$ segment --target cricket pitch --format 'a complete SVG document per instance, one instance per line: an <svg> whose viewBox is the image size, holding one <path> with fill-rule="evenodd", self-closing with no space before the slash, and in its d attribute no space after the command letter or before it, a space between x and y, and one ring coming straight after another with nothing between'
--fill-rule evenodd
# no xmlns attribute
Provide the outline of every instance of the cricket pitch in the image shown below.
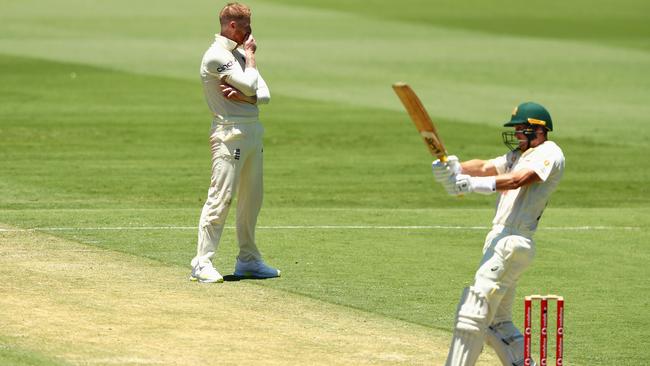
<svg viewBox="0 0 650 366"><path fill-rule="evenodd" d="M1 232L0 238L0 322L5 346L37 351L72 365L186 365L190 364L235 365L262 362L266 365L419 365L444 364L449 338L448 333L256 285L252 282L243 281L209 285L192 283L187 280L188 270L126 254L92 247L36 232ZM498 362L492 353L483 353L479 365L493 365Z"/></svg>

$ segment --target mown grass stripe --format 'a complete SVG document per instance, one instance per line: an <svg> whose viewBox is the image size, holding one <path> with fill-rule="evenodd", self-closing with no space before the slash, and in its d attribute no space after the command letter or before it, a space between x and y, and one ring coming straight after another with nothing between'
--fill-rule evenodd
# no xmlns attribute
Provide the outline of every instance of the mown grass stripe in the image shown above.
<svg viewBox="0 0 650 366"><path fill-rule="evenodd" d="M281 225L277 226L258 226L257 229L266 230L308 230L312 229L321 230L353 230L357 229L364 230L372 230L376 229L383 230L411 230L415 229L434 230L438 229L447 230L488 230L489 226L464 226L430 225L394 226L368 225ZM197 230L194 226L118 226L116 227L51 227L16 229L0 229L0 232L29 232L40 231L44 232L51 231L99 231L158 230ZM546 227L538 230L570 231L593 230L640 230L642 227L626 226L576 226L572 227ZM235 226L226 226L225 229L235 229Z"/></svg>

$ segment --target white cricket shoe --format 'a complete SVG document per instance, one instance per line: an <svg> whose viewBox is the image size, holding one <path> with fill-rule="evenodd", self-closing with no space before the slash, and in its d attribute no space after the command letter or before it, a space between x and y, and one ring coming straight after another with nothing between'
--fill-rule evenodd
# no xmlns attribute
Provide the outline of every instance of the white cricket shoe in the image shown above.
<svg viewBox="0 0 650 366"><path fill-rule="evenodd" d="M259 278L269 278L280 277L281 271L275 268L271 267L266 264L261 260L244 261L237 259L237 262L235 268L234 276L238 277Z"/></svg>
<svg viewBox="0 0 650 366"><path fill-rule="evenodd" d="M197 281L201 283L220 283L224 281L222 275L211 265L207 265L202 268L201 269L197 264L192 270L189 280L193 281Z"/></svg>

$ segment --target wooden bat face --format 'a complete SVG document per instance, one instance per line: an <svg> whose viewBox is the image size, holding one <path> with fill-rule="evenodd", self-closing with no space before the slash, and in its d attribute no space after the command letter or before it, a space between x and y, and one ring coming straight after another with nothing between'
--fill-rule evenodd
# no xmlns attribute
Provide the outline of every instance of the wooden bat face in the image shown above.
<svg viewBox="0 0 650 366"><path fill-rule="evenodd" d="M420 134L423 138L425 143L431 154L439 158L442 162L446 162L447 158L447 154L442 143L434 132L430 131L420 131Z"/></svg>
<svg viewBox="0 0 650 366"><path fill-rule="evenodd" d="M393 88L403 104L416 127L420 133L430 153L442 161L446 161L447 153L433 122L415 92L406 83L398 82L393 84Z"/></svg>

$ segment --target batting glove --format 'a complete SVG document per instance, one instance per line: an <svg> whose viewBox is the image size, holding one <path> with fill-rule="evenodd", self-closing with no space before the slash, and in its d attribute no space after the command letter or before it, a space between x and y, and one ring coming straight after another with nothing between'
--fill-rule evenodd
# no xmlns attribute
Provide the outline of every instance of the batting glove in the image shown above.
<svg viewBox="0 0 650 366"><path fill-rule="evenodd" d="M461 173L461 165L459 160L457 156L453 155L451 155L447 157L447 164L449 168L449 169L452 173L452 175L457 175Z"/></svg>
<svg viewBox="0 0 650 366"><path fill-rule="evenodd" d="M482 194L490 194L496 192L496 177L492 176L488 177L472 177L468 175L460 174L455 177L455 194L461 194L474 192Z"/></svg>
<svg viewBox="0 0 650 366"><path fill-rule="evenodd" d="M450 177L454 177L455 175L459 174L461 169L459 161L457 157L451 154L444 163L438 159L432 163L432 169L435 180L444 184L443 182L447 181Z"/></svg>
<svg viewBox="0 0 650 366"><path fill-rule="evenodd" d="M444 188L447 193L452 196L456 196L461 194L457 192L456 183L456 177L454 174L453 176L449 176L447 180L440 182Z"/></svg>
<svg viewBox="0 0 650 366"><path fill-rule="evenodd" d="M441 182L445 181L449 176L448 168L446 164L441 162L439 159L432 163L432 170L434 177L435 181Z"/></svg>

